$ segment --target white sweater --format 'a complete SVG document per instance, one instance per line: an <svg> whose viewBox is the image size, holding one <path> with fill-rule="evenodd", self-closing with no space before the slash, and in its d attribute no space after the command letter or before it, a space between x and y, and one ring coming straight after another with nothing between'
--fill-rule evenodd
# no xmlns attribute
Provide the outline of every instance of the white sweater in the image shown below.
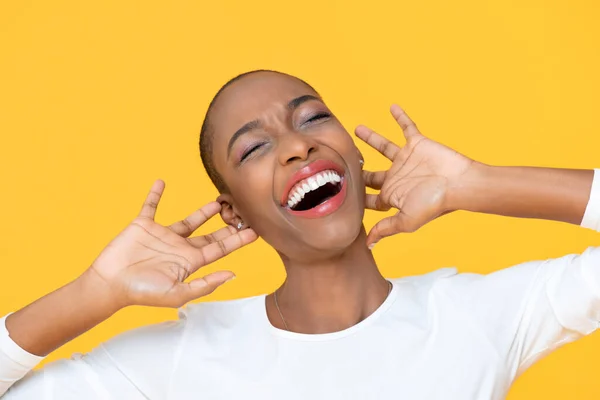
<svg viewBox="0 0 600 400"><path fill-rule="evenodd" d="M583 254L542 261L529 262L486 275L459 273L451 267L423 275L392 280L393 288L388 298L372 315L356 325L340 332L310 335L278 330L270 324L265 311L265 295L233 301L194 304L180 311L180 319L127 332L101 345L91 353L52 363L34 374L29 371L42 359L21 349L9 337L4 321L0 319L0 394L3 400L86 399L259 399L263 400L366 399L503 399L517 376L535 362L560 346L593 332L600 324L600 248L589 248ZM582 225L600 231L600 170L596 170L591 196Z"/></svg>

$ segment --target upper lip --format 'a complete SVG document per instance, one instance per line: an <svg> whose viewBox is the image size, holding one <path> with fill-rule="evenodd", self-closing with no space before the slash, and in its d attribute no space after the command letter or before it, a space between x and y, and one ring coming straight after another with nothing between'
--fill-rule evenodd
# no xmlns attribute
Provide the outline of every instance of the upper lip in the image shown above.
<svg viewBox="0 0 600 400"><path fill-rule="evenodd" d="M283 206L287 205L289 193L294 186L300 181L316 174L319 172L326 170L332 170L337 172L340 176L344 176L344 169L338 164L330 160L320 159L312 162L293 173L286 183L281 200L281 205Z"/></svg>

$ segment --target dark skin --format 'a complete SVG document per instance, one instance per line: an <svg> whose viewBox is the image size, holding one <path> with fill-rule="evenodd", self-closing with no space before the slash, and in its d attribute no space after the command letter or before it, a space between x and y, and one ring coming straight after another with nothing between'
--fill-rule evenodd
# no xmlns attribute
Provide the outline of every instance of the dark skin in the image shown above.
<svg viewBox="0 0 600 400"><path fill-rule="evenodd" d="M6 326L12 339L25 350L38 355L45 355L83 333L123 308L135 305L163 307L178 307L209 294L234 276L232 271L219 271L208 274L197 272L203 267L256 240L258 233L279 252L287 271L287 279L278 291L279 302L290 330L305 333L323 333L343 330L363 320L379 307L388 294L388 284L380 274L369 249L382 239L402 232L411 232L447 213L460 210L526 218L534 218L580 224L589 201L594 171L551 168L490 166L473 160L424 136L400 107L393 105L390 112L402 130L406 141L400 146L364 126L357 127L355 134L391 161L390 169L383 171L363 171L360 166L361 157L350 136L312 89L291 76L261 72L245 76L226 88L214 104L211 120L214 137L214 163L231 190L172 225L161 225L154 218L164 187L164 181L155 181L139 214L102 252L89 268L75 280L7 317ZM315 159L330 159L343 167L348 190L344 203L335 212L317 219L293 218L280 204L284 185L293 172ZM394 209L396 213L380 220L367 235L362 224L364 208L382 211ZM229 226L211 233L195 236L194 232L218 212ZM278 328L285 328L271 296L267 296L266 309L271 323ZM252 121L252 129L237 137L228 154L229 141L239 129ZM241 164L239 159L252 148L256 148ZM241 220L246 226L240 232L234 228ZM365 186L375 189L378 193L366 194Z"/></svg>
<svg viewBox="0 0 600 400"><path fill-rule="evenodd" d="M226 89L216 103L213 116L215 164L231 191L219 196L224 222L235 225L242 220L279 252L287 272L287 279L278 292L281 307L289 328L295 332L318 333L338 331L356 324L375 311L387 296L388 284L379 272L370 250L381 239L403 232L413 232L431 221L456 210L463 210L517 217L548 219L576 224L581 222L589 196L594 171L523 167L494 167L478 162L424 136L401 108L395 105L389 110L404 134L405 144L400 146L364 126L357 127L355 134L393 163L387 171L362 171L359 162L361 156L349 134L320 100L310 100L293 109L287 106L290 101L307 95L318 96L312 89L292 77L263 71L241 79ZM285 182L295 170L318 158L330 159L343 165L350 183L347 198L342 207L328 216L312 220L292 217L278 204ZM367 235L362 224L364 208L381 211L396 209L396 214L379 221ZM228 143L234 132L250 121L258 121L258 126L238 138L227 155ZM272 324L280 328L284 325L274 306L273 296L268 296L266 307ZM263 144L240 163L239 159L258 144ZM365 186L380 190L375 194L366 194ZM323 118L311 119L322 113L329 115Z"/></svg>
<svg viewBox="0 0 600 400"><path fill-rule="evenodd" d="M243 78L226 89L216 101L210 117L214 136L213 159L215 166L230 190L217 198L222 207L221 216L227 224L236 226L241 220L272 246L281 257L287 272L286 281L278 292L279 303L289 328L294 331L308 333L322 333L338 331L356 324L368 316L384 301L390 286L381 275L366 241L367 236L362 221L364 213L365 187L360 164L361 156L350 135L314 91L300 81L288 76L267 72L261 72ZM295 171L318 159L331 160L343 166L348 184L348 193L344 204L334 213L321 218L311 219L292 216L280 204L286 182ZM273 325L283 330L283 323L274 305L273 295L268 295L266 302L267 313ZM258 126L237 138L228 152L230 140L239 128L252 121L258 121ZM288 105L294 99L302 99L301 104Z"/></svg>

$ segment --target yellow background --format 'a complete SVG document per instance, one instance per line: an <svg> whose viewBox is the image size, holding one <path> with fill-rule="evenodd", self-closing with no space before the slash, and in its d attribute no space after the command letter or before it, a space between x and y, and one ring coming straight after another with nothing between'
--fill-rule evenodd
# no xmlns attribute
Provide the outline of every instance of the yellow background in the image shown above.
<svg viewBox="0 0 600 400"><path fill-rule="evenodd" d="M427 135L483 162L507 165L539 165L578 168L600 167L598 113L600 86L600 8L595 1L396 1L168 1L114 1L92 2L56 1L4 1L0 7L0 202L0 315L16 309L73 279L90 264L106 243L133 218L155 177L168 182L157 220L166 223L182 217L217 196L201 168L197 147L198 134L207 104L220 85L237 73L256 68L278 69L301 76L316 87L349 130L363 122L393 138L402 138L387 110L392 101L402 105ZM565 224L456 213L433 223L414 234L398 236L380 243L374 252L386 277L423 273L444 266L485 273L528 260L560 256L598 243L598 234ZM532 368L515 384L509 399L598 399L600 333L568 346ZM261 241L208 268L231 267L239 278L209 297L213 300L249 296L272 290L283 280L283 270L274 252ZM176 316L173 310L134 308L125 310L51 355L49 360L86 350L124 330ZM385 167L385 161L362 145L369 168ZM381 216L369 212L366 221L368 228ZM208 228L216 228L222 222L214 220Z"/></svg>

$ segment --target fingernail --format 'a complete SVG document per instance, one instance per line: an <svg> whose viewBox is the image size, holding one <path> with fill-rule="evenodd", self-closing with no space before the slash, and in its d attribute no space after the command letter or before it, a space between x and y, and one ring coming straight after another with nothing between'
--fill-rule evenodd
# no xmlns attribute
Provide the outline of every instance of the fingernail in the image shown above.
<svg viewBox="0 0 600 400"><path fill-rule="evenodd" d="M224 283L226 283L235 279L236 279L236 277L234 274L233 276L226 280Z"/></svg>
<svg viewBox="0 0 600 400"><path fill-rule="evenodd" d="M372 244L368 246L369 250L372 250L374 248L377 243L378 242L376 242L372 243Z"/></svg>

